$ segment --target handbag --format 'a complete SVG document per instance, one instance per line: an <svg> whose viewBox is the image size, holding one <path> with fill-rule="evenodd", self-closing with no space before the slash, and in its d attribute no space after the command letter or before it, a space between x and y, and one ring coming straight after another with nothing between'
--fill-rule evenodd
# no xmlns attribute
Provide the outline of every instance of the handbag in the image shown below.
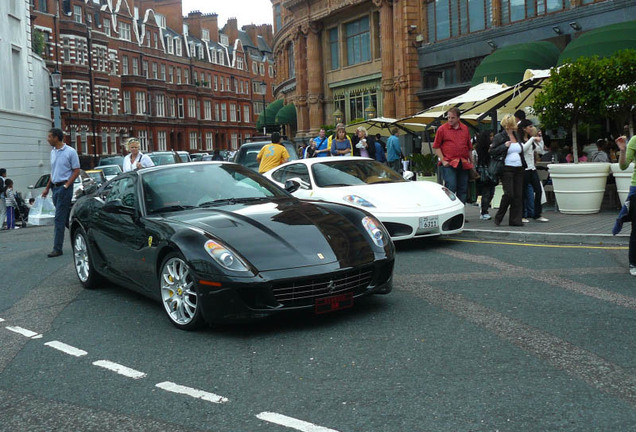
<svg viewBox="0 0 636 432"><path fill-rule="evenodd" d="M499 183L499 179L503 171L504 165L504 158L491 158L487 170L487 175L488 181L496 185Z"/></svg>
<svg viewBox="0 0 636 432"><path fill-rule="evenodd" d="M479 181L483 183L484 183L488 181L488 177L487 168L486 166L477 166L476 169L477 172L479 176L478 182Z"/></svg>

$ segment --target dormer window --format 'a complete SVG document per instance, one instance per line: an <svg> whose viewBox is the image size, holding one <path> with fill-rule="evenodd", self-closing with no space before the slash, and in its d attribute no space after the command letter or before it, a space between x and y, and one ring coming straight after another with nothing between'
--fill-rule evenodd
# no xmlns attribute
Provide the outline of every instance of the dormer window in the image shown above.
<svg viewBox="0 0 636 432"><path fill-rule="evenodd" d="M168 37L167 40L167 51L169 54L173 54L174 52L174 41L172 37Z"/></svg>
<svg viewBox="0 0 636 432"><path fill-rule="evenodd" d="M174 39L175 45L175 54L178 56L182 56L182 47L180 39L178 37Z"/></svg>
<svg viewBox="0 0 636 432"><path fill-rule="evenodd" d="M211 61L216 64L218 62L217 57L217 51L213 49L209 52L211 52Z"/></svg>
<svg viewBox="0 0 636 432"><path fill-rule="evenodd" d="M203 29L202 32L202 40L205 41L209 41L210 39L209 30Z"/></svg>
<svg viewBox="0 0 636 432"><path fill-rule="evenodd" d="M229 40L227 35L223 34L221 34L220 37L220 43L224 45L229 45Z"/></svg>

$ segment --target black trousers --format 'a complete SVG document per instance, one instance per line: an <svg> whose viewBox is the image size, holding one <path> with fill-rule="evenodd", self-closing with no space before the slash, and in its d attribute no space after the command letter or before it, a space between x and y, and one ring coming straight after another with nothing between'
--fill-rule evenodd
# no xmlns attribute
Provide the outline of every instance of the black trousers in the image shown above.
<svg viewBox="0 0 636 432"><path fill-rule="evenodd" d="M519 226L523 225L522 221L524 181L524 173L525 169L521 167L504 166L504 169L501 178L503 190L503 196L497 213L495 217L495 222L499 225L510 207L509 222L510 226Z"/></svg>

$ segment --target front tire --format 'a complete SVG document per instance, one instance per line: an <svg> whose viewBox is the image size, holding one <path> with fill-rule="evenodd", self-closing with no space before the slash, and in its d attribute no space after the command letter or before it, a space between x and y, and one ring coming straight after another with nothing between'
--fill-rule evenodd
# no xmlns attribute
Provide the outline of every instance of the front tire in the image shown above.
<svg viewBox="0 0 636 432"><path fill-rule="evenodd" d="M94 268L91 253L89 248L86 233L81 227L75 230L72 237L73 257L76 273L80 281L84 288L91 289L96 288L99 281L99 277Z"/></svg>
<svg viewBox="0 0 636 432"><path fill-rule="evenodd" d="M164 260L161 266L160 275L160 292L163 306L169 318L173 325L182 330L193 330L201 327L203 323L199 298L191 271L182 255L177 253L171 253Z"/></svg>

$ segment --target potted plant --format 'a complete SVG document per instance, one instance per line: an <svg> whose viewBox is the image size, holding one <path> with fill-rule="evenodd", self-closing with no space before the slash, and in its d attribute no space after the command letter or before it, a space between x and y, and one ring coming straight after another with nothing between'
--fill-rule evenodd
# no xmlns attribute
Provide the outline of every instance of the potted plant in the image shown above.
<svg viewBox="0 0 636 432"><path fill-rule="evenodd" d="M437 157L432 154L426 154L416 153L408 156L407 158L410 162L411 167L412 171L416 172L418 179L435 181L435 176L437 161Z"/></svg>

